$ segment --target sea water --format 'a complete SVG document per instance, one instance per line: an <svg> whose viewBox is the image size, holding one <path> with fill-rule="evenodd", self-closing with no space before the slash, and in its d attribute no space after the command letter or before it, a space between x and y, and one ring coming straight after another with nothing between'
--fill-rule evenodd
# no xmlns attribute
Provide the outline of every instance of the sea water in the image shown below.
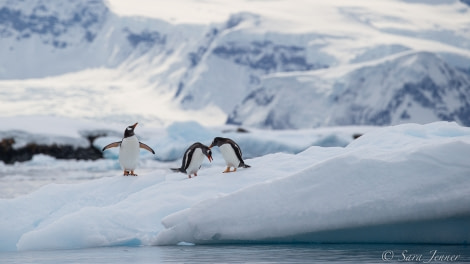
<svg viewBox="0 0 470 264"><path fill-rule="evenodd" d="M108 264L130 263L134 264L147 263L470 263L470 245L434 245L370 244L266 244L264 245L215 245L171 246L111 247L69 250L10 252L0 252L0 263L16 264L37 263L85 263Z"/></svg>

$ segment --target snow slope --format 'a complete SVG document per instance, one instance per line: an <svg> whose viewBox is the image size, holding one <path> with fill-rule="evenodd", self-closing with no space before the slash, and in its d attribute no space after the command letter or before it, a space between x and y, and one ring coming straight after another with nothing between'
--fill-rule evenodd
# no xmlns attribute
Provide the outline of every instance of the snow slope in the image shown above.
<svg viewBox="0 0 470 264"><path fill-rule="evenodd" d="M164 245L182 242L197 243L257 242L368 242L413 243L468 243L470 237L468 197L470 167L467 162L470 146L470 130L453 123L439 122L426 125L410 124L374 129L344 148L312 147L298 154L277 153L246 160L253 167L229 174L222 174L224 163L205 165L197 177L188 180L185 174L174 174L163 168L148 170L136 177L122 177L116 170L116 175L74 184L49 184L32 193L12 199L0 199L0 250L31 250L77 248L125 245ZM219 161L221 156L214 153L214 158Z"/></svg>
<svg viewBox="0 0 470 264"><path fill-rule="evenodd" d="M325 2L300 0L294 5L289 1L196 1L182 0L164 3L145 0L131 1L99 0L50 2L42 0L26 1L1 0L0 5L0 57L0 112L2 116L41 114L121 122L138 119L165 126L175 121L193 120L205 125L240 124L279 129L306 128L328 125L360 124L383 125L410 122L426 123L431 121L446 120L468 125L469 100L470 26L469 6L463 1L402 1L398 0L356 1L337 0Z"/></svg>

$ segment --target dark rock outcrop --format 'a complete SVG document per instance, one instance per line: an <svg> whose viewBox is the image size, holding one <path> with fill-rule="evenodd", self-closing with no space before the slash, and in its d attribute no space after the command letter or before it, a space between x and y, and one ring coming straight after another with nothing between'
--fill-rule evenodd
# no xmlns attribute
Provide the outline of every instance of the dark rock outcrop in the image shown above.
<svg viewBox="0 0 470 264"><path fill-rule="evenodd" d="M32 159L34 155L39 154L49 155L58 159L65 159L88 160L95 160L103 158L103 154L98 148L94 147L92 143L96 137L88 137L91 146L85 147L75 147L71 145L61 145L55 144L49 145L33 143L29 143L22 147L15 149L13 146L15 142L14 138L5 138L0 141L0 160L7 164L12 164L16 162L24 162Z"/></svg>

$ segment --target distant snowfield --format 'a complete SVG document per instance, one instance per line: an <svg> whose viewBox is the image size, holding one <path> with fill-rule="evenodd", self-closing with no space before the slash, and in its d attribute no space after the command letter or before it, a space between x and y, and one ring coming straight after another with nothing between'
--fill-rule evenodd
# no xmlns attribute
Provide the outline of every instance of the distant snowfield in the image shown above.
<svg viewBox="0 0 470 264"><path fill-rule="evenodd" d="M352 2L347 0L334 0L326 2L318 1L298 0L294 2L286 0L266 0L262 1L238 0L228 2L221 0L198 1L188 0L179 0L168 2L157 2L150 0L107 0L112 11L123 16L142 16L162 19L174 24L207 24L224 22L230 15L241 12L249 12L262 15L267 18L278 22L271 25L274 29L294 33L323 30L327 33L331 33L331 29L344 31L344 19L341 12L349 12L356 15L360 20L367 21L371 27L384 28L431 30L437 25L443 29L451 29L461 25L461 21L469 21L463 15L451 20L446 19L446 15L453 13L459 8L458 1L444 1L440 4L436 1L434 5L420 1L405 1L406 9L394 0L384 0L371 2L366 0ZM406 17L408 21L404 22L398 17Z"/></svg>
<svg viewBox="0 0 470 264"><path fill-rule="evenodd" d="M161 91L152 90L152 85L145 81L146 76L142 74L137 77L131 77L129 72L125 69L89 69L82 71L70 73L55 77L36 79L0 81L0 89L9 89L6 87L16 87L4 95L0 93L0 97L5 96L1 106L2 116L57 115L70 118L89 119L101 122L111 123L135 119L144 120L155 125L163 126L175 121L181 121L196 120L205 125L223 124L226 118L226 114L216 107L209 105L200 110L194 110L188 111L180 108L173 99L171 94Z"/></svg>
<svg viewBox="0 0 470 264"><path fill-rule="evenodd" d="M370 2L366 0L361 1L335 0L324 2L320 1L298 0L294 2L286 0L275 0L259 1L241 0L229 1L217 0L203 1L179 0L168 3L160 3L149 0L125 1L115 0L108 0L109 6L114 13L123 16L141 16L161 19L174 24L203 24L224 23L230 15L242 12L252 13L262 17L259 24L251 30L262 32L276 32L297 34L304 33L313 33L330 37L339 37L336 41L327 40L323 43L317 39L311 42L312 46L329 44L322 50L338 59L342 58L338 65L348 64L362 51L383 45L389 45L396 43L418 50L433 52L443 52L456 53L469 58L470 54L468 43L459 43L452 38L467 38L467 33L450 38L446 41L440 37L446 33L452 34L457 29L462 32L468 32L468 11L458 0L448 1L423 2L418 0L412 1L383 0ZM422 35L418 38L413 34Z"/></svg>
<svg viewBox="0 0 470 264"><path fill-rule="evenodd" d="M256 131L237 138L242 148L247 150L269 145L269 137L282 141L285 135L288 149L282 148L279 152L246 159L251 168L239 170L235 173L223 174L224 166L221 155L215 151L213 164L205 161L197 177L188 180L187 175L171 173L168 168L177 165L178 161L167 163L156 161L143 153L139 177L123 177L113 153L105 161L91 162L79 162L57 161L40 155L30 163L40 163L48 177L72 177L68 184L48 184L33 192L10 199L0 199L0 250L29 250L82 248L108 246L160 245L253 242L300 242L449 243L464 244L470 241L469 179L470 129L449 122L438 122L425 125L410 124L370 129L363 136L344 147L311 147L299 153L288 153L294 145L301 146L307 143L307 131L285 131L275 136L264 131ZM179 142L217 132L194 123L180 123L161 133L158 139L153 138L148 127L141 130L142 140L157 149L172 142ZM90 176L88 180L73 181L79 173ZM12 167L1 165L0 172L12 172ZM100 146L113 138L105 138L95 144ZM69 168L61 172L60 167L68 164ZM32 166L27 163L17 168ZM31 178L41 174L23 176ZM227 134L234 138L237 134ZM102 174L94 178L96 172Z"/></svg>

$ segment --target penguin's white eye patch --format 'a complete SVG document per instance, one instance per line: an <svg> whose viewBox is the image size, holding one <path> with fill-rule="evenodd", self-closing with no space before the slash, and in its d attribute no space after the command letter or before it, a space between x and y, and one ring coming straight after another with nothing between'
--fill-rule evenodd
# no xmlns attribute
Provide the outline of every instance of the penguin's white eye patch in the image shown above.
<svg viewBox="0 0 470 264"><path fill-rule="evenodd" d="M127 127L127 130L132 130L132 128L131 127Z"/></svg>

